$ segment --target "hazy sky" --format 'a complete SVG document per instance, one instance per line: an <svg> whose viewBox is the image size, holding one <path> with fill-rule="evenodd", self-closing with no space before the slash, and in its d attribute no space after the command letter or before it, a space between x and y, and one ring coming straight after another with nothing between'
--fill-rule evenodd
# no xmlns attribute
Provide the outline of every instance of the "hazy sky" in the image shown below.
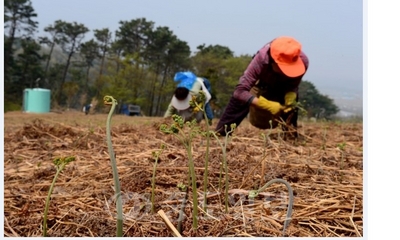
<svg viewBox="0 0 400 240"><path fill-rule="evenodd" d="M93 29L109 28L113 32L119 28L119 20L127 21L144 17L148 21L153 21L156 26L168 26L180 40L187 42L193 53L200 44L213 45L217 44L228 47L237 55L244 54L253 54L267 42L278 36L284 35L293 36L302 43L304 51L310 59L310 67L304 78L315 83L317 87L321 84L331 86L344 85L361 92L363 77L362 65L363 57L363 0L357 0L250 0L140 0L31 0L33 7L38 15L39 31L38 35L44 35L43 29L59 19L65 21L82 23L91 30L84 40L90 40L93 36Z"/></svg>

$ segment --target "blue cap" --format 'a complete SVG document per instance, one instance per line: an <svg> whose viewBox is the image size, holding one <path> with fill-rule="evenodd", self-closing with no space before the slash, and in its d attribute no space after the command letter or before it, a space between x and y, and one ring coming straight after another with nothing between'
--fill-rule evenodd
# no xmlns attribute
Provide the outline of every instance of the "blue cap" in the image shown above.
<svg viewBox="0 0 400 240"><path fill-rule="evenodd" d="M185 72L178 72L175 74L174 81L179 83L177 87L184 87L188 89L189 90L191 90L192 87L194 82L196 81L197 76L193 73L189 71Z"/></svg>

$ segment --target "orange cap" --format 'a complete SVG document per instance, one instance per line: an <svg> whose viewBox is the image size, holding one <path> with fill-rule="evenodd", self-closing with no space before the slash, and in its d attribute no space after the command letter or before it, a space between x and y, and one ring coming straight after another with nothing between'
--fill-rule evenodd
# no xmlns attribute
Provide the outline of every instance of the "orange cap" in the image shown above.
<svg viewBox="0 0 400 240"><path fill-rule="evenodd" d="M291 37L279 37L272 41L270 48L270 52L272 57L279 67L284 74L289 77L297 77L305 73L305 67L303 62L300 57L301 49L301 45L298 41Z"/></svg>

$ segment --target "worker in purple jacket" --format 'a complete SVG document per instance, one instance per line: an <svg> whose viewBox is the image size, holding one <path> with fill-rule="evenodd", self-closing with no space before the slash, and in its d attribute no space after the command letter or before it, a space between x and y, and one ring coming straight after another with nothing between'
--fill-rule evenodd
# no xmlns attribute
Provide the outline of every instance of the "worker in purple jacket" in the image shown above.
<svg viewBox="0 0 400 240"><path fill-rule="evenodd" d="M278 124L277 119L282 118L285 122L289 111L295 111L295 117L291 119L292 125L297 129L297 111L292 107L294 103L298 101L298 88L303 76L307 71L309 63L307 56L302 52L300 43L295 39L291 37L282 36L275 39L268 43L256 53L244 73L239 80L239 84L236 86L227 106L216 127L216 131L223 136L231 130L231 124L235 123L237 127L249 113L249 120L252 125L261 129L275 128Z"/></svg>

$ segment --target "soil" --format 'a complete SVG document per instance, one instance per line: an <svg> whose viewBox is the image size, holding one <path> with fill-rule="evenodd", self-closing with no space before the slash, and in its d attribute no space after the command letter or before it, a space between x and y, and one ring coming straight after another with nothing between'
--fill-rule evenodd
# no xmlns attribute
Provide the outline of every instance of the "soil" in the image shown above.
<svg viewBox="0 0 400 240"><path fill-rule="evenodd" d="M258 189L273 179L282 179L288 182L293 190L294 202L291 220L284 234L290 237L363 237L363 123L307 122L299 121L299 139L284 138L285 134L278 129L260 130L250 125L246 119L236 130L225 146L225 137L211 137L208 158L207 192L204 188L205 165L207 157L207 137L200 135L195 136L191 144L196 176L197 190L199 201L197 228L193 228L193 199L192 188L188 181L188 153L182 142L174 135L164 133L159 129L162 124L172 125L172 120L158 117L132 117L114 114L111 125L112 143L116 155L123 207L123 237L173 237L177 228L181 223L180 236L213 237L226 237L231 236L278 237L282 236L289 200L288 188L282 183L273 183L254 198L249 198L249 191ZM75 161L68 163L56 180L50 201L47 224L49 237L116 237L117 216L114 180L106 138L106 114L85 114L76 110L55 113L37 114L7 111L4 116L4 236L17 237L35 237L42 236L44 209L48 192L57 170L53 160L57 158L74 157ZM188 197L182 221L178 221L184 198ZM227 162L228 185L225 181L226 173L221 167L225 158ZM178 183L188 186L188 196L178 188ZM153 173L156 161L155 183L152 189ZM205 194L207 201L207 212L203 211ZM206 126L204 120L199 126L205 132ZM151 200L154 189L154 206ZM216 126L215 120L211 128Z"/></svg>

